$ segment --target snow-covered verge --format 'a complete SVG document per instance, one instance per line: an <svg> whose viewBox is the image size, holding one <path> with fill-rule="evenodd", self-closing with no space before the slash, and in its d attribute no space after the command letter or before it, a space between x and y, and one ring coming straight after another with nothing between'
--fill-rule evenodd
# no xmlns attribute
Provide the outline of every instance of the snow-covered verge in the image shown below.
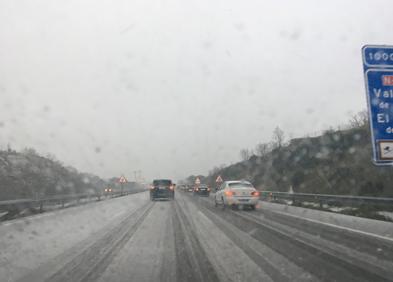
<svg viewBox="0 0 393 282"><path fill-rule="evenodd" d="M352 216L323 211L318 210L272 203L264 201L259 201L259 209L271 211L276 212L281 212L289 214L293 216L304 218L338 226L375 234L381 236L388 237L393 239L393 223L371 219L363 218Z"/></svg>
<svg viewBox="0 0 393 282"><path fill-rule="evenodd" d="M124 217L141 206L149 200L148 193L138 193L132 195L118 198L107 201L98 202L87 205L78 206L14 220L0 223L0 281L14 281L24 276L32 270L62 253L73 246L87 239L94 234L106 228L115 221L119 221Z"/></svg>
<svg viewBox="0 0 393 282"><path fill-rule="evenodd" d="M392 212L381 211L377 213L388 218L393 221L393 212Z"/></svg>

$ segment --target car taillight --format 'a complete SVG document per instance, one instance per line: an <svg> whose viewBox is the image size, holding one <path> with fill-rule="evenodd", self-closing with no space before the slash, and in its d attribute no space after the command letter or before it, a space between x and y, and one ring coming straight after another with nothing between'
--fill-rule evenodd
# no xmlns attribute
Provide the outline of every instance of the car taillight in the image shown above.
<svg viewBox="0 0 393 282"><path fill-rule="evenodd" d="M259 197L260 193L257 191L253 191L252 193L251 191L251 195L255 197Z"/></svg>
<svg viewBox="0 0 393 282"><path fill-rule="evenodd" d="M174 190L174 186L172 185L169 186L170 190Z"/></svg>
<svg viewBox="0 0 393 282"><path fill-rule="evenodd" d="M233 191L225 191L225 195L230 197L231 196L235 195L236 193Z"/></svg>
<svg viewBox="0 0 393 282"><path fill-rule="evenodd" d="M199 191L199 188L196 188L196 191Z"/></svg>
<svg viewBox="0 0 393 282"><path fill-rule="evenodd" d="M207 188L207 190L209 193L211 189L209 188Z"/></svg>
<svg viewBox="0 0 393 282"><path fill-rule="evenodd" d="M151 191L152 190L155 188L152 184L150 187Z"/></svg>

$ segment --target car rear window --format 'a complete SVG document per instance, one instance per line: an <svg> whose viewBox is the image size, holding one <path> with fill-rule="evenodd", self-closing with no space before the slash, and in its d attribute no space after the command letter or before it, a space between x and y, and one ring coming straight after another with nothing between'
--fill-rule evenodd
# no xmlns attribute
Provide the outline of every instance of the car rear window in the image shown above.
<svg viewBox="0 0 393 282"><path fill-rule="evenodd" d="M170 180L154 180L153 183L154 186L170 186L172 183L172 181Z"/></svg>
<svg viewBox="0 0 393 282"><path fill-rule="evenodd" d="M229 183L229 187L234 188L253 188L253 186L249 183Z"/></svg>

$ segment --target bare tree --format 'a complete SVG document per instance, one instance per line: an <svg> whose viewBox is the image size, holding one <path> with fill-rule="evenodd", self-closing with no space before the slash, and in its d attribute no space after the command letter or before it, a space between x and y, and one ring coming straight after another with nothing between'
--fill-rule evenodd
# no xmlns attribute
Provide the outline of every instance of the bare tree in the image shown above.
<svg viewBox="0 0 393 282"><path fill-rule="evenodd" d="M12 149L11 145L8 143L7 146L7 150L9 153L13 153L11 152L15 153L16 151Z"/></svg>
<svg viewBox="0 0 393 282"><path fill-rule="evenodd" d="M273 143L276 148L280 148L282 147L284 143L285 137L284 131L282 130L277 126L274 130L273 133Z"/></svg>
<svg viewBox="0 0 393 282"><path fill-rule="evenodd" d="M245 161L250 159L250 158L252 154L252 152L248 149L242 149L240 152L240 154L241 160Z"/></svg>
<svg viewBox="0 0 393 282"><path fill-rule="evenodd" d="M37 151L33 148L26 148L24 149L23 149L22 153L26 155L34 156L38 156L38 155Z"/></svg>
<svg viewBox="0 0 393 282"><path fill-rule="evenodd" d="M261 157L262 157L266 156L269 152L270 151L270 147L268 143L259 143L258 145L257 143L255 150L257 155Z"/></svg>
<svg viewBox="0 0 393 282"><path fill-rule="evenodd" d="M216 166L211 170L209 172L209 176L211 176L219 173L220 169L220 167Z"/></svg>
<svg viewBox="0 0 393 282"><path fill-rule="evenodd" d="M363 110L351 116L349 122L349 127L352 128L357 128L366 126L368 123L368 114L367 110Z"/></svg>

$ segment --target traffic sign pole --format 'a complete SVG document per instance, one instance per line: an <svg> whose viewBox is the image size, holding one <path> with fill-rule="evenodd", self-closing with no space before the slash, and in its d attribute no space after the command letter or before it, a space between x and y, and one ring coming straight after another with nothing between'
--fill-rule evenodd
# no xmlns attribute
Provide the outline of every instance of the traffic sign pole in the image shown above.
<svg viewBox="0 0 393 282"><path fill-rule="evenodd" d="M120 183L121 187L121 196L123 196L124 188L124 183L127 183L128 182L126 178L122 175L119 179L118 182Z"/></svg>
<svg viewBox="0 0 393 282"><path fill-rule="evenodd" d="M215 181L216 182L216 186L215 190L217 191L220 185L223 181L222 177L220 176L222 175L218 175Z"/></svg>

